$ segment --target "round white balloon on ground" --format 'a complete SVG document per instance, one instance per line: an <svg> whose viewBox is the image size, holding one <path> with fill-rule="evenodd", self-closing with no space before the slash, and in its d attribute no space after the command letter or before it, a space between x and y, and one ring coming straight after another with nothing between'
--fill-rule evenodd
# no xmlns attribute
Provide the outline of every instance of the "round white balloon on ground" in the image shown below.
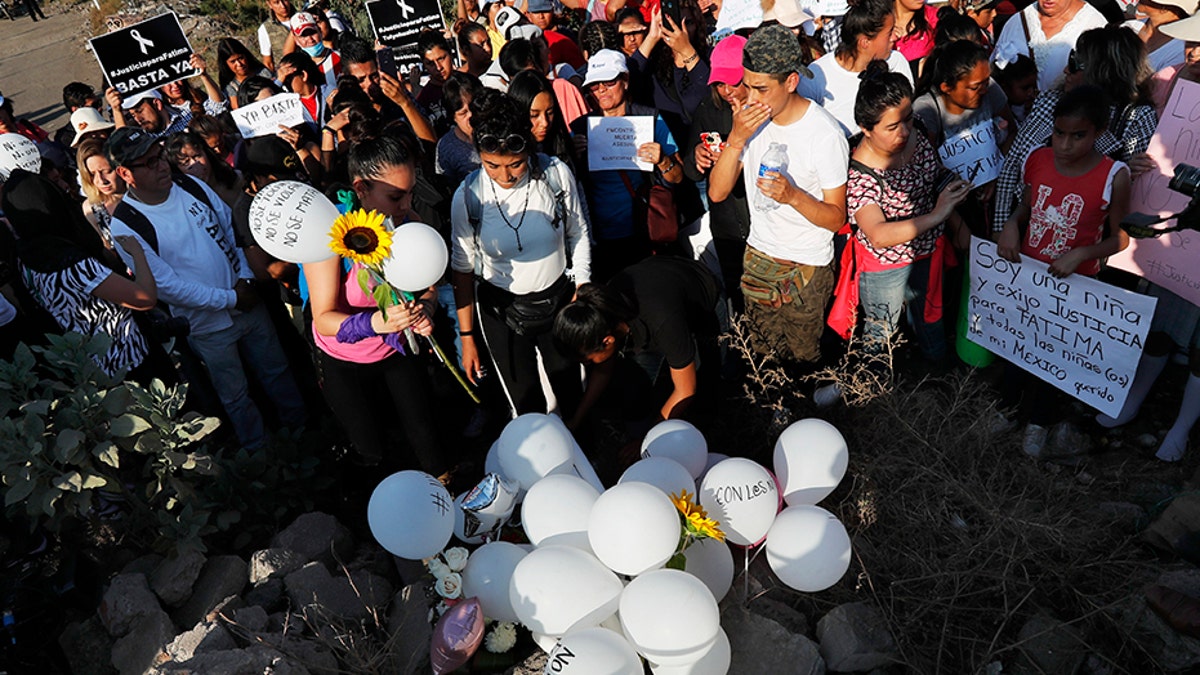
<svg viewBox="0 0 1200 675"><path fill-rule="evenodd" d="M552 674L573 675L643 675L643 667L638 654L622 636L605 628L596 627L571 632L563 636L549 653L544 672Z"/></svg>
<svg viewBox="0 0 1200 675"><path fill-rule="evenodd" d="M527 551L511 542L489 542L475 550L470 556L462 572L463 588L463 597L477 597L486 617L497 620L515 622L519 620L513 608L508 589L517 564L528 555Z"/></svg>
<svg viewBox="0 0 1200 675"><path fill-rule="evenodd" d="M510 479L518 481L523 489L527 490L540 479L548 475L573 471L573 440L564 427L554 423L547 414L529 413L520 416L508 423L497 441L497 456L503 475Z"/></svg>
<svg viewBox="0 0 1200 675"><path fill-rule="evenodd" d="M718 629L717 640L704 654L698 661L687 665L677 666L664 666L652 662L650 666L654 675L724 675L728 673L731 662L731 646L727 635L723 629Z"/></svg>
<svg viewBox="0 0 1200 675"><path fill-rule="evenodd" d="M703 583L692 575L673 569L662 569L645 573L632 580L621 595L619 614L624 632L636 649L652 663L670 666L686 665L698 661L716 641L719 628L719 611L716 601Z"/></svg>
<svg viewBox="0 0 1200 675"><path fill-rule="evenodd" d="M402 291L415 292L422 291L436 284L444 274L448 261L448 253L446 245L440 234L433 228L423 223L409 222L396 227L392 234L391 255L382 262L382 269L385 279L393 286Z"/></svg>
<svg viewBox="0 0 1200 675"><path fill-rule="evenodd" d="M522 524L527 537L536 546L547 544L564 544L591 552L588 536L588 524L591 511L600 493L586 481L572 474L556 474L541 479L530 488L526 495L522 511Z"/></svg>
<svg viewBox="0 0 1200 675"><path fill-rule="evenodd" d="M700 475L696 480L697 485L702 484L704 478L712 467L724 460L729 459L730 456L720 453L709 452L706 457L706 463L704 468Z"/></svg>
<svg viewBox="0 0 1200 675"><path fill-rule="evenodd" d="M596 626L616 611L623 588L620 579L593 556L573 547L558 545L548 545L537 548L520 561L514 569L509 587L510 602L519 621L532 631L553 636L561 636L572 629Z"/></svg>
<svg viewBox="0 0 1200 675"><path fill-rule="evenodd" d="M330 233L334 222L340 215L336 207L315 187L295 181L277 181L260 190L254 197L249 210L249 227L257 245L269 254L280 260L302 264L322 261L333 257Z"/></svg>
<svg viewBox="0 0 1200 675"><path fill-rule="evenodd" d="M454 529L454 501L439 480L424 472L409 470L396 473L384 479L374 490L368 503L368 523L373 535L382 547L398 557L414 560L430 557L441 551L449 541Z"/></svg>
<svg viewBox="0 0 1200 675"><path fill-rule="evenodd" d="M600 496L593 506L588 522L588 541L597 558L610 569L620 574L635 576L663 566L673 554L678 544L681 533L679 513L668 497L660 490L646 483L632 482L615 485Z"/></svg>
<svg viewBox="0 0 1200 675"><path fill-rule="evenodd" d="M30 139L18 133L0 134L0 182L5 181L13 169L21 169L37 174L41 169L41 157L36 143Z"/></svg>
<svg viewBox="0 0 1200 675"><path fill-rule="evenodd" d="M557 646L559 637L531 631L531 636L537 646L544 652L548 654Z"/></svg>
<svg viewBox="0 0 1200 675"><path fill-rule="evenodd" d="M848 449L844 436L831 424L815 417L795 422L782 432L774 447L773 464L782 489L783 498L788 505L816 504L830 494L842 480L848 465Z"/></svg>
<svg viewBox="0 0 1200 675"><path fill-rule="evenodd" d="M765 468L749 459L741 458L730 458L719 463L708 471L699 491L699 501L710 517L716 520L730 542L744 546L754 545L765 536L778 510L778 491L774 478Z"/></svg>
<svg viewBox="0 0 1200 675"><path fill-rule="evenodd" d="M799 505L785 508L777 517L767 536L766 549L768 563L780 580L791 588L804 592L816 592L826 589L838 582L848 569L851 557L851 541L844 527L833 514L817 506Z"/></svg>
<svg viewBox="0 0 1200 675"><path fill-rule="evenodd" d="M706 586L718 602L727 594L731 586L735 572L735 566L732 553L726 543L713 539L702 539L688 547L684 552L686 563L683 571L700 579Z"/></svg>
<svg viewBox="0 0 1200 675"><path fill-rule="evenodd" d="M654 426L646 435L642 444L642 457L667 457L675 460L684 466L695 480L704 469L707 453L707 444L702 433L691 424L682 420L666 420Z"/></svg>
<svg viewBox="0 0 1200 675"><path fill-rule="evenodd" d="M650 484L659 489L669 496L673 495L677 496L686 490L690 495L695 495L695 480L684 466L675 460L664 456L658 457L646 457L634 463L621 476L618 483L639 482Z"/></svg>

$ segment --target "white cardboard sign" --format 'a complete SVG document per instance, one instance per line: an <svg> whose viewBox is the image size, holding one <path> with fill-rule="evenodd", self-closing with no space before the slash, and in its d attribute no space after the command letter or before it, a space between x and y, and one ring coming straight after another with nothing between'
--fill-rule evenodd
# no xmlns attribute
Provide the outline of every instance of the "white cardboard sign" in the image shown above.
<svg viewBox="0 0 1200 675"><path fill-rule="evenodd" d="M996 129L992 119L985 119L946 138L938 152L944 166L975 187L983 185L997 178L1004 159L999 149Z"/></svg>
<svg viewBox="0 0 1200 675"><path fill-rule="evenodd" d="M611 170L653 171L653 166L648 162L638 161L637 150L642 144L654 142L654 118L650 116L599 117L588 117L588 134L587 138L588 166L591 171Z"/></svg>
<svg viewBox="0 0 1200 675"><path fill-rule="evenodd" d="M239 132L246 139L279 133L281 125L289 128L305 123L304 110L298 95L293 93L286 93L273 96L265 100L241 106L231 112Z"/></svg>

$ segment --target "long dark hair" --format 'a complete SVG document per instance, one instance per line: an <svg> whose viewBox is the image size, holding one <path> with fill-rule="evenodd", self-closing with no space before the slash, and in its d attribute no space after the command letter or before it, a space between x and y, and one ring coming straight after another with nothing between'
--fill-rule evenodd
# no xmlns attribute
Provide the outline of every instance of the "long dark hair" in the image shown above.
<svg viewBox="0 0 1200 675"><path fill-rule="evenodd" d="M910 19L905 31L908 37L915 39L923 35L927 35L931 33L932 29L926 16L926 5L922 5L921 9L913 13ZM893 4L893 14L895 14L895 4Z"/></svg>
<svg viewBox="0 0 1200 675"><path fill-rule="evenodd" d="M622 294L601 284L587 283L578 288L576 299L561 310L555 318L553 329L555 343L563 353L583 357L601 350L606 337L616 334L620 324L632 321L637 315L636 303L632 302Z"/></svg>
<svg viewBox="0 0 1200 675"><path fill-rule="evenodd" d="M106 247L98 232L86 219L77 204L52 182L39 175L15 168L5 182L0 201L0 206L18 238L16 249L22 264L38 272L51 273L62 271L90 257L97 260L118 274L128 276L125 265L117 255Z"/></svg>
<svg viewBox="0 0 1200 675"><path fill-rule="evenodd" d="M213 179L225 188L233 188L237 182L237 173L224 160L217 156L200 135L194 132L189 131L175 134L170 137L165 149L172 164L176 164L176 158L185 146L190 146L204 155L212 172Z"/></svg>
<svg viewBox="0 0 1200 675"><path fill-rule="evenodd" d="M946 85L952 88L957 82L968 75L981 62L988 62L988 50L978 43L968 40L957 40L946 45L935 48L928 58L916 87L918 96L929 91L938 96L942 95L941 86Z"/></svg>
<svg viewBox="0 0 1200 675"><path fill-rule="evenodd" d="M1116 24L1083 32L1077 40L1075 50L1078 62L1082 65L1084 81L1101 89L1107 95L1110 104L1120 107L1127 105L1153 105L1152 98L1151 77L1153 73L1148 62L1144 45L1136 33Z"/></svg>
<svg viewBox="0 0 1200 675"><path fill-rule="evenodd" d="M257 74L266 68L257 56L256 56L238 40L233 38L222 38L217 45L218 73L218 83L222 89L236 79L227 64L227 60L234 55L243 55L250 64L252 73Z"/></svg>
<svg viewBox="0 0 1200 675"><path fill-rule="evenodd" d="M854 58L858 56L858 41L860 37L873 38L883 30L885 21L888 16L894 14L894 4L889 0L858 0L852 3L850 9L844 16L841 32L841 42L836 51L837 56L849 58Z"/></svg>
<svg viewBox="0 0 1200 675"><path fill-rule="evenodd" d="M854 113L855 122L864 130L874 129L887 109L899 106L905 99L912 100L913 90L906 76L900 73L890 72L886 62L876 60L871 62L860 77L861 81L856 98Z"/></svg>
<svg viewBox="0 0 1200 675"><path fill-rule="evenodd" d="M528 115L534 100L538 95L544 93L549 95L554 109L554 117L546 140L542 145L542 151L563 161L573 167L572 147L565 122L551 83L544 77L534 71L523 71L512 78L508 90L508 95L515 100L519 107Z"/></svg>
<svg viewBox="0 0 1200 675"><path fill-rule="evenodd" d="M504 139L514 135L523 137L525 141L525 150L529 158L529 168L532 178L539 179L543 178L544 169L537 160L528 109L521 109L512 97L493 89L486 88L470 102L469 108L472 114L473 142L478 151L482 137L489 136Z"/></svg>

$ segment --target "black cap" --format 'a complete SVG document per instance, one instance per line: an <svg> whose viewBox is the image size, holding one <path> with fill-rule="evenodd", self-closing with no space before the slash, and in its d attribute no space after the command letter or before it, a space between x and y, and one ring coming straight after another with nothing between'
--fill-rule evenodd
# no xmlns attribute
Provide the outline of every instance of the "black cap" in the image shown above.
<svg viewBox="0 0 1200 675"><path fill-rule="evenodd" d="M125 126L116 129L110 136L105 145L105 150L109 160L113 166L125 166L145 155L159 140L156 136L136 126Z"/></svg>
<svg viewBox="0 0 1200 675"><path fill-rule="evenodd" d="M251 139L246 142L239 168L246 174L252 176L265 176L290 177L304 174L304 166L290 144L276 136L270 135Z"/></svg>

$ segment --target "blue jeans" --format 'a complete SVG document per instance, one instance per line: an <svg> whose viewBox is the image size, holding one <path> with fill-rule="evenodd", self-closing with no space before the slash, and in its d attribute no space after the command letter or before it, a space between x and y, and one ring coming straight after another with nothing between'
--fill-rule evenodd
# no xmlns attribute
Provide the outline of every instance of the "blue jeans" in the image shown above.
<svg viewBox="0 0 1200 675"><path fill-rule="evenodd" d="M304 404L266 309L259 305L249 311L232 315L233 326L212 333L188 336L189 343L198 356L203 360L226 413L229 417L239 442L245 447L253 449L263 446L266 440L265 426L258 408L250 397L244 364L248 367L275 404L282 424L295 428L304 426L306 415Z"/></svg>
<svg viewBox="0 0 1200 675"><path fill-rule="evenodd" d="M931 258L927 257L906 266L879 272L860 272L859 277L859 294L864 320L864 349L869 353L877 353L885 349L885 345L898 328L901 312L907 309L907 319L923 356L930 360L941 360L946 354L946 343L942 321L927 323L924 317L925 298L930 276ZM934 298L935 303L941 304L941 298Z"/></svg>

